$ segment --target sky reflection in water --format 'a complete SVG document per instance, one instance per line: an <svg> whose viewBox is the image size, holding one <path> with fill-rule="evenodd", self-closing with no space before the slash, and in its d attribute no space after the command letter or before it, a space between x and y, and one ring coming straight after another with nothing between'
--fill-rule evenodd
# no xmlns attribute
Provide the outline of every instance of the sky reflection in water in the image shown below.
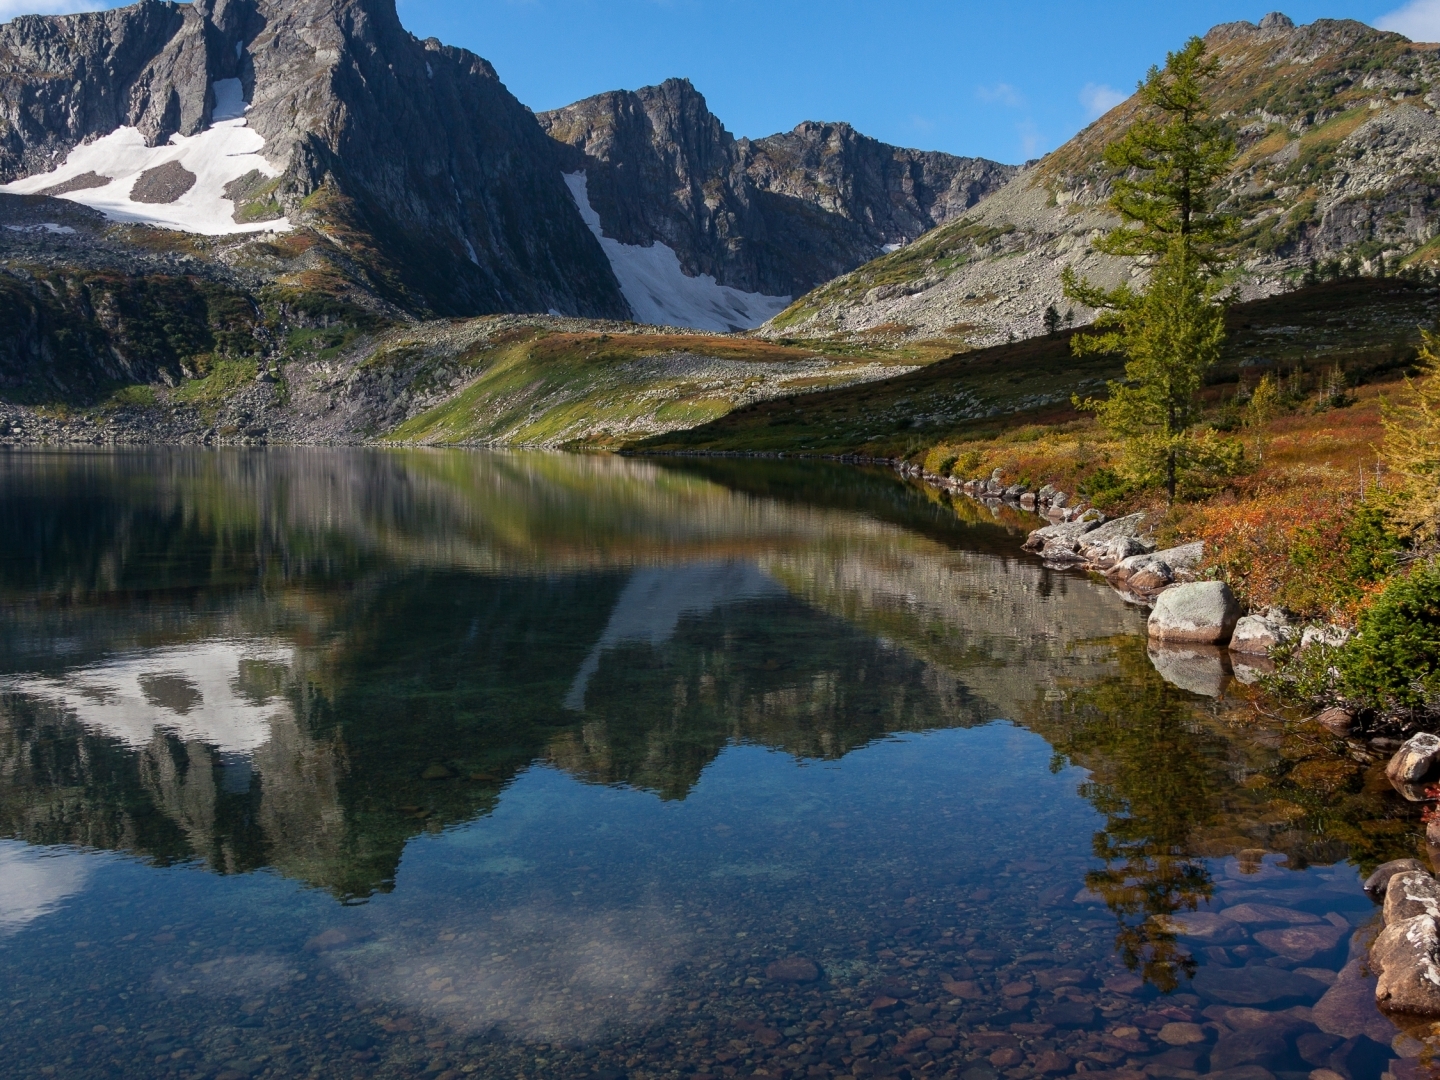
<svg viewBox="0 0 1440 1080"><path fill-rule="evenodd" d="M11 995L0 1029L12 1075L141 1076L392 1075L1037 1076L1086 1071L1178 1078L1243 1066L1286 1080L1326 1066L1348 1080L1379 1080L1395 1030L1357 995L1324 994L1346 961L1350 930L1373 918L1350 861L1387 855L1343 813L1286 812L1252 780L1275 768L1284 737L1236 733L1220 707L1166 684L1144 656L1143 616L1105 590L1017 557L1019 532L958 514L884 475L837 467L722 462L667 465L553 455L315 452L8 454L0 467L0 847L0 971ZM1405 811L1369 795L1398 826L1370 831L1408 854ZM1267 932L1308 926L1308 953ZM1281 1034L1257 1050L1241 1037L1257 1023ZM1160 1038L1164 1024L1194 1025L1194 1039ZM1235 916L1167 924L1195 908Z"/></svg>

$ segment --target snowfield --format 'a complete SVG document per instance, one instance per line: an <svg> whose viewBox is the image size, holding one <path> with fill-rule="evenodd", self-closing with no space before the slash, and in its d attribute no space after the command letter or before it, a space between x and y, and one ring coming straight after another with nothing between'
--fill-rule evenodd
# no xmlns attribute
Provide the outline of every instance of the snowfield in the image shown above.
<svg viewBox="0 0 1440 1080"><path fill-rule="evenodd" d="M54 170L0 186L0 191L16 194L36 194L91 173L110 179L106 184L63 193L56 196L97 209L112 221L150 224L169 229L211 235L289 230L287 219L241 224L234 221L234 203L223 194L226 185L254 170L269 178L279 173L260 153L266 140L247 126L240 79L214 82L216 106L211 127L191 137L173 135L167 144L149 148L139 130L127 126L72 150L64 163ZM136 202L129 197L141 174L174 161L196 177L194 185L171 203Z"/></svg>
<svg viewBox="0 0 1440 1080"><path fill-rule="evenodd" d="M647 247L624 244L603 234L600 218L589 201L585 172L563 175L584 220L599 241L638 322L677 326L723 333L753 329L787 308L792 298L744 292L718 283L712 275L686 276L675 251L659 241Z"/></svg>

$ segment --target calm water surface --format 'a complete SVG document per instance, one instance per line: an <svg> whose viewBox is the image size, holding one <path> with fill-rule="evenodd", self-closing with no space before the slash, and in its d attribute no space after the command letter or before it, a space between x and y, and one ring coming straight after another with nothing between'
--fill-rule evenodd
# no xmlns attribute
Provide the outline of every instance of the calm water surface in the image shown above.
<svg viewBox="0 0 1440 1080"><path fill-rule="evenodd" d="M1357 748L1323 747L1242 705L1195 696L1160 677L1144 652L1143 614L1083 577L1049 571L1017 553L1022 532L856 468L731 462L668 464L573 456L450 452L8 453L0 460L0 1074L7 1076L943 1077L1087 1076L1298 1080L1323 1067L1348 1080L1413 1075L1408 1041L1374 1010L1364 972L1345 963L1374 916L1359 876L1377 860L1415 853L1416 816Z"/></svg>

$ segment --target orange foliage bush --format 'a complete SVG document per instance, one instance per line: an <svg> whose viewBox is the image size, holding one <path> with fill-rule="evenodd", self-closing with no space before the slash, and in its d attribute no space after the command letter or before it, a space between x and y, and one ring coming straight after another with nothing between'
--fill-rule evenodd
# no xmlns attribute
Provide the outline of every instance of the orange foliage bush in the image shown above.
<svg viewBox="0 0 1440 1080"><path fill-rule="evenodd" d="M1301 617L1352 623L1367 597L1380 587L1356 569L1359 558L1354 526L1358 495L1293 485L1229 503L1211 503L1194 516L1192 536L1206 542L1206 563L1229 583L1245 606L1254 611L1276 606Z"/></svg>

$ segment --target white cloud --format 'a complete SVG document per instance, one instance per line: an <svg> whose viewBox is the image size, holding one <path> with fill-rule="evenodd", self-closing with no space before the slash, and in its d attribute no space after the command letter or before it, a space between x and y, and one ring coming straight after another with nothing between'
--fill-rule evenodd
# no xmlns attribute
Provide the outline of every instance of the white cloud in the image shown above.
<svg viewBox="0 0 1440 1080"><path fill-rule="evenodd" d="M1127 94L1108 85L1089 83L1080 91L1079 98L1089 117L1095 119L1103 115L1127 99Z"/></svg>
<svg viewBox="0 0 1440 1080"><path fill-rule="evenodd" d="M1408 4L1375 20L1376 28L1400 33L1414 41L1425 42L1440 42L1440 0L1412 0Z"/></svg>
<svg viewBox="0 0 1440 1080"><path fill-rule="evenodd" d="M982 101L1001 104L1008 107L1015 108L1021 107L1026 99L1014 87L1006 83L998 83L991 86L984 86L977 88L976 94Z"/></svg>
<svg viewBox="0 0 1440 1080"><path fill-rule="evenodd" d="M1027 119L1017 126L1016 130L1025 159L1029 160L1038 157L1044 144L1042 137L1032 121Z"/></svg>

